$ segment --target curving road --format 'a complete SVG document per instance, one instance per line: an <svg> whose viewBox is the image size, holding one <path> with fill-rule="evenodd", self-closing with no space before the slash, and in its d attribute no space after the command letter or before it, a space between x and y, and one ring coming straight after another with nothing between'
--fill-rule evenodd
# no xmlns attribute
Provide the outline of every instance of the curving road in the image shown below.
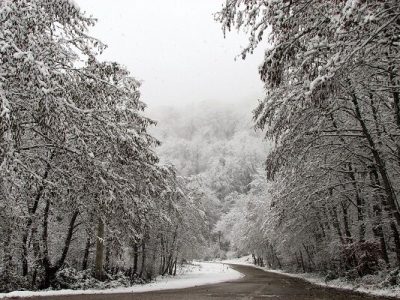
<svg viewBox="0 0 400 300"><path fill-rule="evenodd" d="M393 298L376 297L372 297L362 294L351 292L319 287L306 282L302 280L293 278L278 274L266 272L262 270L249 266L232 265L232 268L246 275L242 279L216 284L176 290L169 290L141 293L119 294L95 295L86 295L39 297L29 298L31 300L47 300L51 299L58 300L134 300L138 299L147 300L175 300L186 299L190 300L205 299L269 299L292 300L321 300L325 299L334 300L357 300L364 299L366 300L389 299Z"/></svg>

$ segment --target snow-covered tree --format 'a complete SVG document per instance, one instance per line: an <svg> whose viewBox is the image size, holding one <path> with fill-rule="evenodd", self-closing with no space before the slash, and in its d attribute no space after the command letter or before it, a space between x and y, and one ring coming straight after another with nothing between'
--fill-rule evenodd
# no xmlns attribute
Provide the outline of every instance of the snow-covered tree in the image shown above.
<svg viewBox="0 0 400 300"><path fill-rule="evenodd" d="M266 161L268 180L274 181L271 210L275 220L275 231L280 232L286 238L278 244L288 266L296 266L304 271L330 269L339 273L352 270L361 275L373 272L384 265L399 265L399 217L398 196L400 191L398 154L399 150L399 50L397 33L399 29L399 2L390 0L384 1L253 1L229 0L217 17L225 31L235 28L246 28L250 38L249 45L242 53L244 57L263 44L266 49L265 58L259 70L261 79L265 83L266 97L255 110L256 127L264 130L266 138L275 142L275 146L268 156Z"/></svg>
<svg viewBox="0 0 400 300"><path fill-rule="evenodd" d="M127 248L135 250L142 243L142 260L145 261L145 244L150 240L155 243L159 237L149 235L152 224L169 222L165 218L172 206L176 213L192 209L176 183L176 175L170 168L160 165L153 148L160 143L146 131L156 123L144 115L145 104L140 101L139 84L124 67L114 62L100 62L96 56L105 49L102 43L88 35L88 27L94 25L94 19L87 17L73 2L65 0L50 1L37 0L8 1L0 1L0 145L0 203L1 211L0 232L1 238L0 290L19 288L46 288L57 283L57 273L67 266L77 269L94 266L93 275L101 281L117 269L128 270L131 266L128 258L122 258ZM139 272L136 264L135 275L147 276L143 271ZM95 258L90 254L96 245Z"/></svg>

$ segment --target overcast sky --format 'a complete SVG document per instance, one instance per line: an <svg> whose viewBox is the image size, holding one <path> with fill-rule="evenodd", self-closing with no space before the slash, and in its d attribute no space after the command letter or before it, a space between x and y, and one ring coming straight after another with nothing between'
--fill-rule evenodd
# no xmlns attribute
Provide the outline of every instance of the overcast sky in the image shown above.
<svg viewBox="0 0 400 300"><path fill-rule="evenodd" d="M133 76L142 81L142 100L147 103L150 109L159 105L179 105L202 101L248 101L252 106L262 94L262 85L258 77L257 69L262 60L263 53L261 49L244 61L239 58L235 61L234 59L247 44L247 39L244 35L233 32L224 39L220 24L214 21L213 14L222 8L223 0L75 0L80 7L90 15L98 18L98 23L90 33L107 44L108 48L103 56L106 60L115 60L127 66Z"/></svg>

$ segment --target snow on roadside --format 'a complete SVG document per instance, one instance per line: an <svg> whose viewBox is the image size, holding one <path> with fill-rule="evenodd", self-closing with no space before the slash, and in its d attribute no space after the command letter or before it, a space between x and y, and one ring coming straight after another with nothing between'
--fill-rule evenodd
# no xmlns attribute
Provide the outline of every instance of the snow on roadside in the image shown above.
<svg viewBox="0 0 400 300"><path fill-rule="evenodd" d="M345 290L349 290L353 291L367 294L375 296L380 296L389 297L400 298L400 286L383 288L376 285L364 285L362 286L359 284L349 282L342 279L337 279L326 281L325 278L318 274L312 273L290 273L280 270L273 270L266 267L262 267L256 266L252 263L252 258L249 254L249 256L225 260L222 260L221 263L244 265L250 265L268 272L279 274L291 277L296 278L302 279L310 283L323 287L335 288Z"/></svg>
<svg viewBox="0 0 400 300"><path fill-rule="evenodd" d="M195 262L191 267L187 268L184 272L173 277L169 276L159 277L156 281L151 283L124 288L117 288L101 290L66 290L44 291L16 291L8 293L0 293L0 299L20 297L50 296L65 295L101 294L132 293L137 293L161 290L187 288L201 285L212 284L238 279L244 276L241 273L234 270L228 266L222 263L206 262Z"/></svg>
<svg viewBox="0 0 400 300"><path fill-rule="evenodd" d="M230 259L222 260L221 263L231 264L246 265L254 266L252 256L250 255L246 256L242 256L244 257Z"/></svg>
<svg viewBox="0 0 400 300"><path fill-rule="evenodd" d="M386 288L379 287L376 285L368 285L362 286L358 284L349 282L342 279L337 279L326 281L321 275L313 273L288 273L281 270L272 270L267 268L257 267L269 272L280 274L291 277L296 278L302 279L310 283L323 287L335 288L345 290L349 290L353 291L367 294L375 296L380 296L400 298L400 287Z"/></svg>

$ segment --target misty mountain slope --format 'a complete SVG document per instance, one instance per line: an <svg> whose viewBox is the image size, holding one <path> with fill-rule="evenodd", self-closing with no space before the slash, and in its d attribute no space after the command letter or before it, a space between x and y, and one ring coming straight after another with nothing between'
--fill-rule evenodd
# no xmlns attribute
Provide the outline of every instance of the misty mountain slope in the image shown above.
<svg viewBox="0 0 400 300"><path fill-rule="evenodd" d="M160 108L156 111L153 111L151 115L158 120L158 125L152 131L155 136L162 141L162 145L157 150L162 160L173 164L181 175L189 176L202 174L209 171L219 165L223 166L234 162L238 163L242 160L247 160L253 168L258 167L266 153L266 146L263 142L260 133L255 131L253 127L251 112L251 106L239 105L235 107L228 104L203 102L199 104L194 104L180 108Z"/></svg>
<svg viewBox="0 0 400 300"><path fill-rule="evenodd" d="M153 129L154 136L162 140L162 145L157 149L161 159L164 163L169 163L175 166L179 175L187 177L196 183L199 189L206 192L206 198L214 200L204 207L209 217L209 238L216 248L211 256L215 255L219 256L219 250L229 250L225 241L225 246L221 246L223 238L220 233L215 231L215 225L223 214L228 212L235 204L241 194L249 193L251 183L256 175L262 168L268 148L268 144L264 142L259 132L255 131L252 124L251 107L244 102L235 106L223 103L216 103L204 102L199 104L194 104L179 108L164 107L152 112L152 116L159 121L157 127Z"/></svg>

